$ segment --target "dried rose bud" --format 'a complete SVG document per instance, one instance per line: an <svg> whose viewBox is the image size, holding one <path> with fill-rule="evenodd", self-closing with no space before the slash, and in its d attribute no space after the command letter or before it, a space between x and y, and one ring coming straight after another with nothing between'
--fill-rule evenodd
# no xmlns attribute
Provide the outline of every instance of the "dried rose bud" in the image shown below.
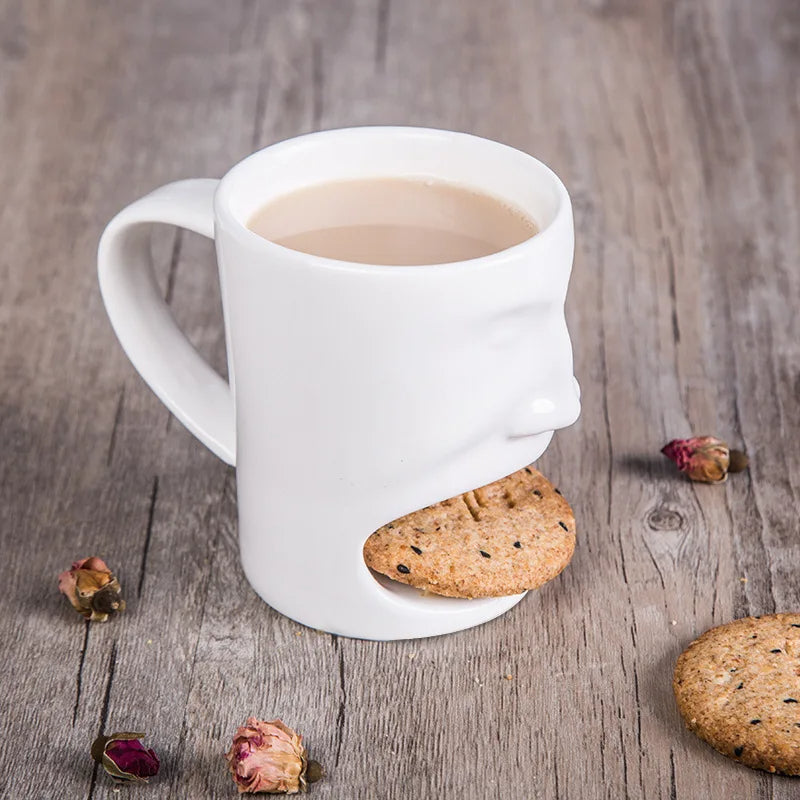
<svg viewBox="0 0 800 800"><path fill-rule="evenodd" d="M727 444L723 441L711 436L703 436L686 439L675 439L663 447L661 452L673 461L681 472L685 472L691 480L712 483L720 483L725 481L729 472L737 472L746 468L748 461L745 454L737 450L730 450Z"/></svg>
<svg viewBox="0 0 800 800"><path fill-rule="evenodd" d="M103 560L98 557L91 557L74 562L71 568L59 575L58 588L68 599L75 610L89 620L104 622L110 616L125 609L125 603L121 596L121 588L119 582L109 569Z"/></svg>
<svg viewBox="0 0 800 800"><path fill-rule="evenodd" d="M98 736L91 748L91 754L95 761L101 764L106 772L118 781L128 781L147 782L147 778L154 776L158 773L160 762L154 750L145 748L139 740L145 737L145 733L119 732L104 736Z"/></svg>
<svg viewBox="0 0 800 800"><path fill-rule="evenodd" d="M307 752L302 743L302 737L278 720L264 721L249 716L244 726L237 728L231 747L226 756L233 779L240 793L295 793L306 790L306 784L322 778L322 769L318 763L307 759Z"/></svg>

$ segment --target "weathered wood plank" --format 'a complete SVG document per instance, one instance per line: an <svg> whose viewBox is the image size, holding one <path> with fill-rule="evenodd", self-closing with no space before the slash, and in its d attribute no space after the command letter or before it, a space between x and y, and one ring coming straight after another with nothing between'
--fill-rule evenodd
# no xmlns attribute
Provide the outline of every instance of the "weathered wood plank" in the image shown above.
<svg viewBox="0 0 800 800"><path fill-rule="evenodd" d="M800 606L796 512L800 483L800 319L799 116L800 20L793 0L757 3L605 0L458 2L358 0L336 3L290 2L9 2L0 5L0 241L0 575L0 664L6 689L0 698L0 796L116 798L113 785L87 759L87 745L101 729L143 728L164 759L163 774L146 788L127 787L130 797L234 796L221 758L234 728L250 713L281 716L301 730L330 777L312 791L324 797L645 798L791 798L796 783L732 765L683 730L668 684L675 655L702 629L739 615ZM162 182L186 176L217 175L255 147L312 129L376 122L463 128L526 149L553 165L573 193L578 239L568 311L585 408L578 425L557 435L541 464L575 506L581 539L568 572L494 623L450 637L403 643L353 642L306 630L269 610L247 586L237 560L234 474L175 424L126 363L107 322L96 287L93 255L100 230L116 209ZM206 357L223 372L225 355L212 246L202 238L165 229L153 233L153 259L175 316ZM74 557L100 553L118 570L130 605L123 618L87 629L55 593L55 577ZM751 451L753 468L722 487L693 486L672 473L657 452L665 440L691 431L720 433ZM30 752L47 753L50 768L33 784Z"/></svg>

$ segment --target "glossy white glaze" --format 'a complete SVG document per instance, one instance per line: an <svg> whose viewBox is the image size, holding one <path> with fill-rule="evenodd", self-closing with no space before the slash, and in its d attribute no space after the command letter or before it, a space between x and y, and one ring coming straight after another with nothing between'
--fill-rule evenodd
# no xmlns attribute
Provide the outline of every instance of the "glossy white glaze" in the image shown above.
<svg viewBox="0 0 800 800"><path fill-rule="evenodd" d="M275 609L308 626L347 636L376 639L414 638L450 632L485 622L516 604L522 596L472 601L433 597L373 576L362 559L362 544L374 529L410 511L498 479L539 458L556 430L575 421L581 407L563 309L573 256L573 225L569 196L556 175L532 157L502 145L465 134L414 128L373 127L320 132L273 145L243 160L220 181L183 181L165 186L126 208L108 225L99 245L100 286L112 324L132 363L171 411L217 455L236 466L242 565L254 589ZM541 231L532 239L495 255L454 264L408 267L357 265L311 256L266 241L245 228L247 220L265 202L291 190L322 181L391 175L425 176L468 185L513 202L534 217ZM218 253L231 387L200 358L175 324L160 295L147 258L145 222L176 224L215 238Z"/></svg>

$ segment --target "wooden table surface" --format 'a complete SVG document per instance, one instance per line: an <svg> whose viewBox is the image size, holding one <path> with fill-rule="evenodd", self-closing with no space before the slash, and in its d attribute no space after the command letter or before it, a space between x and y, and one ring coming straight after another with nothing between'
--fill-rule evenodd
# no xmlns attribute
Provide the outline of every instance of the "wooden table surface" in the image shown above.
<svg viewBox="0 0 800 800"><path fill-rule="evenodd" d="M148 786L123 789L128 798L223 798L236 796L221 755L246 715L279 716L299 730L330 774L311 789L316 798L791 798L800 795L800 782L748 770L724 758L683 729L669 686L675 657L700 631L738 616L800 608L798 498L800 491L800 138L800 5L794 0L230 0L4 0L0 5L0 448L0 797L109 799L122 795L88 757L89 742L102 730L143 730L162 757L162 773ZM584 403L579 423L558 433L540 465L574 505L580 535L574 560L564 574L493 623L451 636L395 644L347 640L303 628L271 611L249 588L238 563L234 472L204 449L165 410L134 372L113 336L96 287L95 249L102 227L119 208L161 183L188 176L216 176L257 147L309 130L373 123L404 123L466 130L516 146L546 160L566 182L575 204L577 252L567 309ZM175 316L203 354L224 371L225 352L212 245L205 239L163 227L153 232L153 258ZM127 612L108 624L85 625L56 591L56 577L75 557L103 555L118 572L128 600ZM665 440L690 433L715 433L750 451L752 468L721 486L691 485L658 454Z"/></svg>

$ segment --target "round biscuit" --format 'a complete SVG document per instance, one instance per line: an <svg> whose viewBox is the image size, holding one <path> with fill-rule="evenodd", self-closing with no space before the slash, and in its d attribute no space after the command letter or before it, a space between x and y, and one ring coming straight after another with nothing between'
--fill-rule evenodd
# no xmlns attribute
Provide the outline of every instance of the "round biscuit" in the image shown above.
<svg viewBox="0 0 800 800"><path fill-rule="evenodd" d="M692 643L678 658L674 673L673 687L679 710L689 729L724 755L753 768L790 775L800 775L800 613L787 613L743 618L709 630Z"/></svg>
<svg viewBox="0 0 800 800"><path fill-rule="evenodd" d="M409 514L382 527L368 538L362 550L368 567L396 580L435 594L464 598L496 597L517 594L540 586L556 577L570 561L575 547L575 519L569 504L540 472L528 467L493 483Z"/></svg>

